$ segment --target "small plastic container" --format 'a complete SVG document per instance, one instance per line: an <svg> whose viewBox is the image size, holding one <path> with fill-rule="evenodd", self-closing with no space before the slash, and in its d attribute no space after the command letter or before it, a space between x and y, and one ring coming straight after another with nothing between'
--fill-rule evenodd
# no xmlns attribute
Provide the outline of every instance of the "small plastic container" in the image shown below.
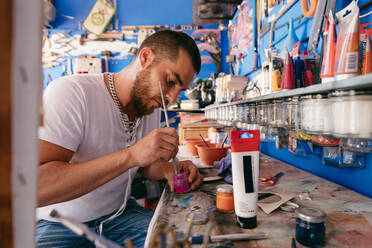
<svg viewBox="0 0 372 248"><path fill-rule="evenodd" d="M285 127L289 128L300 129L300 119L299 102L299 98L297 97L293 97L292 99L290 98L285 102L284 103L284 107L287 112L285 115L287 117L287 121L285 123Z"/></svg>
<svg viewBox="0 0 372 248"><path fill-rule="evenodd" d="M284 126L284 122L283 117L281 106L283 101L281 100L274 100L269 104L268 105L267 112L268 124L273 127L280 127Z"/></svg>
<svg viewBox="0 0 372 248"><path fill-rule="evenodd" d="M234 210L234 201L233 190L233 186L228 184L224 184L217 186L216 203L216 209L222 212L233 212Z"/></svg>
<svg viewBox="0 0 372 248"><path fill-rule="evenodd" d="M257 123L262 126L264 126L268 125L268 104L266 102L262 102L257 105Z"/></svg>
<svg viewBox="0 0 372 248"><path fill-rule="evenodd" d="M190 189L190 185L189 185L187 176L185 172L181 172L176 175L173 176L174 184L174 191L177 193L184 193L189 191Z"/></svg>
<svg viewBox="0 0 372 248"><path fill-rule="evenodd" d="M337 137L353 138L368 139L372 138L372 117L371 113L372 105L372 91L359 91L351 90L349 91L336 91L330 94L329 93L329 97L331 105L332 123L332 134Z"/></svg>
<svg viewBox="0 0 372 248"><path fill-rule="evenodd" d="M296 210L296 216L297 214L296 223L296 240L300 243L306 246L315 247L320 247L325 245L325 230L326 228L324 222L326 218L326 214L321 210L316 208L308 207L301 207Z"/></svg>
<svg viewBox="0 0 372 248"><path fill-rule="evenodd" d="M255 124L259 123L257 121L257 116L256 112L257 106L255 103L250 103L248 106L248 124Z"/></svg>
<svg viewBox="0 0 372 248"><path fill-rule="evenodd" d="M301 128L306 131L311 133L315 133L330 134L331 132L331 120L329 107L329 103L328 99L326 95L317 94L312 96L311 95L302 97L301 100Z"/></svg>

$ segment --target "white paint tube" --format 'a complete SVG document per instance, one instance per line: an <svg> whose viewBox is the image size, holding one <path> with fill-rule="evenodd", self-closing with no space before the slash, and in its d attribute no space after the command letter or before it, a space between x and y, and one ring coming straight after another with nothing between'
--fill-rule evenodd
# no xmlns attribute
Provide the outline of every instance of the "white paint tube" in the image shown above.
<svg viewBox="0 0 372 248"><path fill-rule="evenodd" d="M258 189L259 165L259 154L260 134L259 130L250 130L246 131L231 131L232 169L235 211L237 218L237 223L240 227L249 229L257 227L257 211Z"/></svg>

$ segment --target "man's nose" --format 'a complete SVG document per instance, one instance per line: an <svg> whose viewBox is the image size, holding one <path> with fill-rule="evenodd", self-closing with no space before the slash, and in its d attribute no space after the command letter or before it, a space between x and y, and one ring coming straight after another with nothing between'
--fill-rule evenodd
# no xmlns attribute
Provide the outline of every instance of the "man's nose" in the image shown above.
<svg viewBox="0 0 372 248"><path fill-rule="evenodd" d="M166 95L167 100L166 98L166 100L171 103L177 102L176 101L177 97L179 93L179 91L174 90L170 90Z"/></svg>

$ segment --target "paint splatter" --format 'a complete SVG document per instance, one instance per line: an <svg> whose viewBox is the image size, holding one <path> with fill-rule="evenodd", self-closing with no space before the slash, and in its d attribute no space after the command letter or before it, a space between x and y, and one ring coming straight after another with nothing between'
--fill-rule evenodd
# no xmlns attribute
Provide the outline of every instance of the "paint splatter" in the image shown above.
<svg viewBox="0 0 372 248"><path fill-rule="evenodd" d="M192 195L188 196L179 200L177 203L177 206L183 208L189 207L190 206L190 202L189 202L194 196L195 195Z"/></svg>

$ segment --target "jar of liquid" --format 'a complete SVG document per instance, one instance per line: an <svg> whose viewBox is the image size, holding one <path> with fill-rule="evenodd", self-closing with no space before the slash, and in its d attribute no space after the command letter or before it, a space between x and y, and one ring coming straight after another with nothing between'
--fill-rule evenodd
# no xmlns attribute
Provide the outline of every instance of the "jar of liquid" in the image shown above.
<svg viewBox="0 0 372 248"><path fill-rule="evenodd" d="M303 130L305 130L311 133L315 133L330 134L331 132L331 121L329 107L329 102L327 96L320 94L316 94L318 95L309 96L302 98L301 104L301 108L302 126Z"/></svg>
<svg viewBox="0 0 372 248"><path fill-rule="evenodd" d="M233 186L228 184L224 184L217 186L216 203L216 207L219 211L226 212L230 212L234 211L234 203L233 190Z"/></svg>
<svg viewBox="0 0 372 248"><path fill-rule="evenodd" d="M348 91L336 91L330 94L329 95L331 105L332 125L333 135L337 137L359 138L366 139L372 138L372 117L371 113L372 105L372 91L359 91L352 90Z"/></svg>
<svg viewBox="0 0 372 248"><path fill-rule="evenodd" d="M296 240L300 243L306 246L315 247L325 246L325 226L324 222L326 218L326 214L321 210L316 208L308 207L301 207L296 210L296 216L297 214L296 223Z"/></svg>

